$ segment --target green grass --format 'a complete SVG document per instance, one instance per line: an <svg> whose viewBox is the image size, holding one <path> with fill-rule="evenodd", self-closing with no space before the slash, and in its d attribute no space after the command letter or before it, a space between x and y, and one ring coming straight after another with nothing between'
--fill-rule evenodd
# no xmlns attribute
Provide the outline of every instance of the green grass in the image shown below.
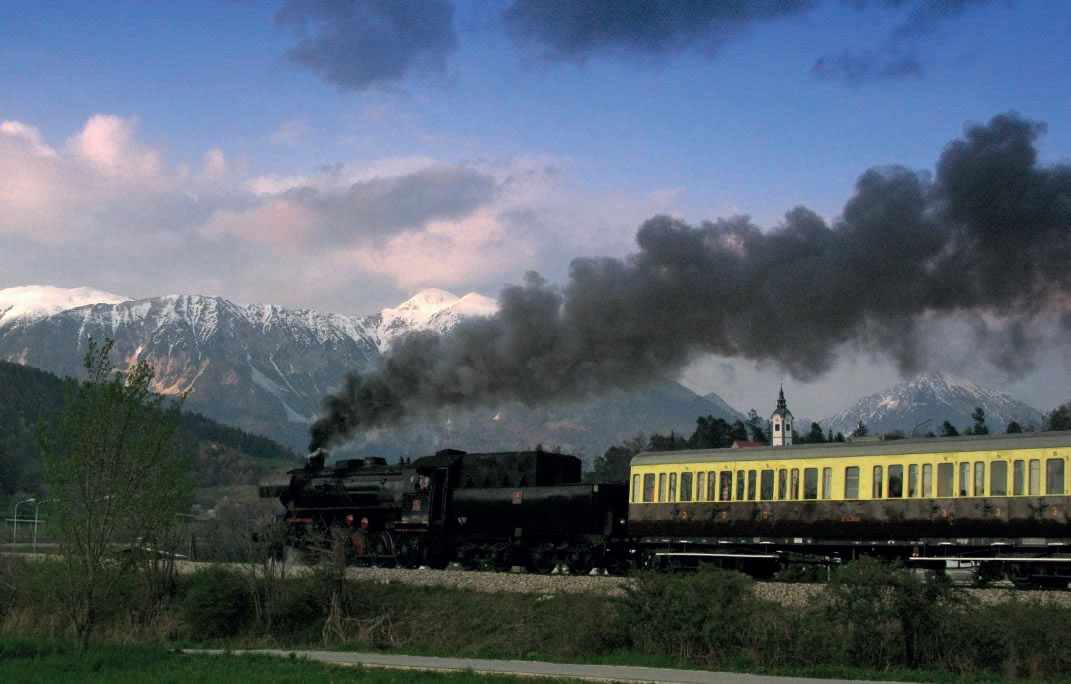
<svg viewBox="0 0 1071 684"><path fill-rule="evenodd" d="M402 684L410 682L434 684L517 682L515 677L480 675L470 672L446 673L323 664L300 659L259 655L185 655L164 647L147 645L106 645L94 647L79 656L69 644L22 639L0 638L0 681L16 683L77 682L138 683L151 681L155 684L187 684L191 682L242 682L259 681L300 684L315 682L359 681L369 684ZM539 680L561 682L570 680Z"/></svg>

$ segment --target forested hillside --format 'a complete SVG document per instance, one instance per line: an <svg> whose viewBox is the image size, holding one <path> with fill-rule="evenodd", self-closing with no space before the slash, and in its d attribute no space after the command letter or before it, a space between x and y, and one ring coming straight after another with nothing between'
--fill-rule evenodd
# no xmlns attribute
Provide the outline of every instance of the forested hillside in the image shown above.
<svg viewBox="0 0 1071 684"><path fill-rule="evenodd" d="M41 490L41 457L34 440L38 422L42 420L49 424L56 421L62 410L65 384L74 382L37 369L0 361L0 497L17 492L37 492ZM298 455L289 449L269 439L218 423L196 413L184 413L179 431L179 438L196 444L197 454L196 466L198 481L201 486L253 483L266 472L278 470L281 463L298 463Z"/></svg>

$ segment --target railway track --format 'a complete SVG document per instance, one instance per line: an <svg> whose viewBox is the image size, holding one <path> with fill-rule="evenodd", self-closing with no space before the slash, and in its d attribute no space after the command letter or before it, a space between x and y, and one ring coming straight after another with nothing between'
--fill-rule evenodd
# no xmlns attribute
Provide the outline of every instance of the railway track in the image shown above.
<svg viewBox="0 0 1071 684"><path fill-rule="evenodd" d="M346 568L346 579L386 584L397 583L418 586L434 586L493 593L500 592L543 594L568 593L582 593L616 597L623 596L628 585L635 580L628 577L614 576L560 575L462 570L407 569L382 567L350 567ZM1008 585L988 588L962 587L969 599L979 603L997 603L1015 596L1071 607L1071 590L1020 590ZM760 581L754 583L754 591L759 597L787 606L801 606L824 591L826 584L816 583ZM296 576L316 572L317 568L299 564L287 566L287 573ZM177 561L179 572L187 573L208 564ZM231 563L226 565L240 571L248 571L250 565Z"/></svg>

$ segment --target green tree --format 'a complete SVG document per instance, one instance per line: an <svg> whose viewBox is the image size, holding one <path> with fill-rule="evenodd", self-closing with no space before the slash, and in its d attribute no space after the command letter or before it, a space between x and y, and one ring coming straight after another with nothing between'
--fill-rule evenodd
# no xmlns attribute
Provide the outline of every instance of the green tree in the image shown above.
<svg viewBox="0 0 1071 684"><path fill-rule="evenodd" d="M717 418L709 415L698 417L696 430L689 439L689 448L704 449L724 448L731 446L733 440L732 435L732 426L722 418Z"/></svg>
<svg viewBox="0 0 1071 684"><path fill-rule="evenodd" d="M750 433L750 440L761 443L768 443L768 438L766 432L766 420L760 417L755 409L751 409L748 414L748 418L746 422L747 427Z"/></svg>
<svg viewBox="0 0 1071 684"><path fill-rule="evenodd" d="M868 429L862 420L859 420L857 425L851 434L851 437L855 438L859 438L864 437L868 435Z"/></svg>
<svg viewBox="0 0 1071 684"><path fill-rule="evenodd" d="M941 437L950 437L959 436L958 430L947 420L945 420L942 425L942 430Z"/></svg>
<svg viewBox="0 0 1071 684"><path fill-rule="evenodd" d="M598 457L595 461L593 471L587 474L585 479L590 482L628 482L631 458L643 450L647 440L641 434L618 445L610 447L603 456Z"/></svg>
<svg viewBox="0 0 1071 684"><path fill-rule="evenodd" d="M986 424L985 413L982 407L976 407L971 416L973 423L970 433L976 435L984 435L989 434L989 429Z"/></svg>
<svg viewBox="0 0 1071 684"><path fill-rule="evenodd" d="M1022 427L1017 421L1013 420L1008 423L1006 429L1006 433L1010 434L1023 432Z"/></svg>
<svg viewBox="0 0 1071 684"><path fill-rule="evenodd" d="M1064 404L1050 412L1046 418L1046 430L1051 431L1056 431L1071 430L1071 402Z"/></svg>
<svg viewBox="0 0 1071 684"><path fill-rule="evenodd" d="M688 449L688 441L681 435L676 434L674 430L667 436L656 433L651 435L648 445L648 450L655 451L666 451L683 450Z"/></svg>
<svg viewBox="0 0 1071 684"><path fill-rule="evenodd" d="M811 424L809 433L803 436L800 440L801 443L823 443L827 441L826 437L822 430L821 426L817 422L812 422Z"/></svg>
<svg viewBox="0 0 1071 684"><path fill-rule="evenodd" d="M44 458L44 473L54 501L54 519L66 567L64 596L80 650L87 646L101 609L112 604L125 576L133 574L140 556L175 524L177 512L188 509L192 496L191 450L176 439L183 396L165 406L165 398L151 392L154 370L144 359L125 372L116 372L109 358L113 343L110 339L100 346L90 338L84 360L87 380L68 384L57 428L39 425L38 444Z"/></svg>

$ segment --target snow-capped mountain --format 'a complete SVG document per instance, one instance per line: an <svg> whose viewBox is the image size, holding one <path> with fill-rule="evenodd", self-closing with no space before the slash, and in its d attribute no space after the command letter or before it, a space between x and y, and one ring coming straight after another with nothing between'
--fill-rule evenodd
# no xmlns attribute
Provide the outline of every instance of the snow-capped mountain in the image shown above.
<svg viewBox="0 0 1071 684"><path fill-rule="evenodd" d="M960 432L973 424L972 414L977 406L983 408L990 433L1004 432L1008 423L1014 420L1024 426L1041 426L1043 419L1042 412L1004 393L938 372L932 372L863 398L845 410L820 422L824 428L849 434L862 420L871 436L898 430L909 436L921 436L929 432L940 434L942 423L947 420Z"/></svg>
<svg viewBox="0 0 1071 684"><path fill-rule="evenodd" d="M243 429L268 435L298 449L306 444L308 424L318 415L321 400L329 390L339 384L346 370L360 370L383 352L397 336L411 330L439 330L464 316L494 312L495 301L475 294L460 298L439 290L422 291L398 307L361 318L260 304L242 305L220 297L178 295L132 300L85 288L74 290L40 287L0 290L0 299L7 313L0 321L0 358L76 377L87 337L114 339L116 364L121 367L144 357L156 368L155 389L165 393L189 392L186 407Z"/></svg>
<svg viewBox="0 0 1071 684"><path fill-rule="evenodd" d="M85 287L73 288L60 288L48 286L23 286L0 289L0 327L18 320L25 321L38 320L68 309L96 303L117 303L130 300L126 297Z"/></svg>
<svg viewBox="0 0 1071 684"><path fill-rule="evenodd" d="M113 358L120 368L144 358L156 368L155 390L166 393L189 392L185 407L251 432L264 434L300 451L308 442L308 424L318 416L323 397L340 384L347 371L360 371L386 351L398 336L413 330L443 332L467 317L492 315L497 309L497 301L472 292L460 298L444 290L425 289L401 304L361 318L267 305L242 305L220 297L181 294L134 300L89 290L63 291L56 288L14 288L0 291L0 302L39 302L33 306L22 304L18 315L0 318L0 359L78 377L87 337L116 340ZM510 405L482 411L449 412L397 431L376 431L357 440L362 449L385 456L422 455L446 445L478 451L553 445L594 458L610 446L641 432L692 433L697 415L712 415L734 420L738 414L673 382L640 394L622 394L541 409Z"/></svg>

